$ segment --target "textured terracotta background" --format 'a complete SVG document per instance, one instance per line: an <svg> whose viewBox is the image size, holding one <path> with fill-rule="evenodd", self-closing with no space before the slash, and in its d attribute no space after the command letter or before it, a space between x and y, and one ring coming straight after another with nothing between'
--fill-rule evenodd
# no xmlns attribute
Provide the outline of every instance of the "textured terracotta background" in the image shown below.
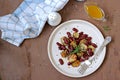
<svg viewBox="0 0 120 80"><path fill-rule="evenodd" d="M120 71L120 30L120 0L91 0L89 1L94 1L98 3L101 8L105 11L107 19L109 19L105 23L88 18L88 17L85 13L84 9L83 8L83 2L77 2L74 0L70 0L68 4L66 5L64 9L60 11L60 15L61 14L63 19L62 22L73 19L81 19L89 21L94 24L100 29L104 36L111 35L113 39L112 43L108 46L107 47L107 51L105 59L101 67L94 73L86 77L76 79L67 77L58 72L51 64L48 58L47 51L47 47L48 39L51 33L55 28L50 26L47 24L46 23L45 27L39 37L38 37L34 39L25 40L21 46L19 47L14 46L5 41L4 42L1 38L0 41L0 75L2 79L3 80L120 80L120 75L119 77ZM15 10L22 1L23 0L0 0L0 16L7 15L5 14L11 13ZM107 25L112 29L108 31L104 31L103 27L105 25Z"/></svg>

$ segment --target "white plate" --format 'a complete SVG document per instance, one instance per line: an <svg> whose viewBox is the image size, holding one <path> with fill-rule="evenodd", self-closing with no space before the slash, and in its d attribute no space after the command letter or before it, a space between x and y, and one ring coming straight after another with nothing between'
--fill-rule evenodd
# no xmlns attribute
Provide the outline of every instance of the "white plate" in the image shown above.
<svg viewBox="0 0 120 80"><path fill-rule="evenodd" d="M64 36L67 36L66 32L71 32L71 33L73 32L72 29L74 27L80 30L79 31L79 32L83 31L85 33L92 37L92 42L96 43L98 46L98 48L96 48L96 52L97 51L99 47L102 43L104 40L104 38L100 31L97 28L97 27L90 23L86 21L82 20L71 20L66 22L65 22L58 26L52 33L49 39L48 44L48 55L50 60L52 64L58 71L67 76L72 77L83 77L88 75L94 72L99 68L103 61L105 56L106 50L106 48L104 48L104 49L99 57L90 67L91 68L88 68L86 72L82 75L78 72L78 68L80 67L74 68L72 67L67 65L67 60L65 59L63 59L64 63L64 65L60 65L59 60L61 57L60 53L61 51L59 50L57 44L56 46L56 42L60 42L60 38Z"/></svg>

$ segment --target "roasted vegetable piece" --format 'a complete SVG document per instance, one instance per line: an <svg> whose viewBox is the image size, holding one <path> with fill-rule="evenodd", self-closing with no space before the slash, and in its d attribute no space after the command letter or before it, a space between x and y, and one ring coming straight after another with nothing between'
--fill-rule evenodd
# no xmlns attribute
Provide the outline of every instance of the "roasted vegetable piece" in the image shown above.
<svg viewBox="0 0 120 80"><path fill-rule="evenodd" d="M64 50L61 52L61 56L64 58L68 56L68 51L66 50Z"/></svg>
<svg viewBox="0 0 120 80"><path fill-rule="evenodd" d="M77 45L75 41L73 41L69 44L75 48Z"/></svg>
<svg viewBox="0 0 120 80"><path fill-rule="evenodd" d="M73 34L74 39L75 38L79 38L79 33L75 32Z"/></svg>
<svg viewBox="0 0 120 80"><path fill-rule="evenodd" d="M73 54L72 54L68 56L68 60L69 62L73 62L77 60L77 55Z"/></svg>
<svg viewBox="0 0 120 80"><path fill-rule="evenodd" d="M76 61L72 63L72 67L78 67L80 65L80 61L78 60L76 60Z"/></svg>
<svg viewBox="0 0 120 80"><path fill-rule="evenodd" d="M86 44L82 43L80 45L80 50L84 52L85 51L86 51L88 47L87 46Z"/></svg>
<svg viewBox="0 0 120 80"><path fill-rule="evenodd" d="M82 57L84 53L82 52L81 52L77 53L78 58L79 57Z"/></svg>
<svg viewBox="0 0 120 80"><path fill-rule="evenodd" d="M80 42L80 43L84 43L84 44L88 41L86 39L82 39Z"/></svg>

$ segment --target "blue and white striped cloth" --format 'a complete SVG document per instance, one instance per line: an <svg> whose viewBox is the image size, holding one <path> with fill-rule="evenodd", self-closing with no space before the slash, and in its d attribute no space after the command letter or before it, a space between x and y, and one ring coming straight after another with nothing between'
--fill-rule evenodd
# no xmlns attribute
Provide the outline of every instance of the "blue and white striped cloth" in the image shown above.
<svg viewBox="0 0 120 80"><path fill-rule="evenodd" d="M30 38L34 38L38 36L41 32L47 20L48 14L54 11L58 11L62 9L69 0L24 0L21 4L13 13L0 17L0 29L2 32L1 38L4 40L8 41L8 42L17 46L21 46L19 45L26 39Z"/></svg>

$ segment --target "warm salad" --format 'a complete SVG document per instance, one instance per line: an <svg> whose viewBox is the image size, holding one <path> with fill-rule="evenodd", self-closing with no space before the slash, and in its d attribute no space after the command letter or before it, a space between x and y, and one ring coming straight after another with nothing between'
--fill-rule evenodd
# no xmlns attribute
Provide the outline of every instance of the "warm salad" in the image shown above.
<svg viewBox="0 0 120 80"><path fill-rule="evenodd" d="M70 65L74 67L78 67L80 64L82 62L88 59L92 56L94 55L95 48L97 48L97 45L96 44L92 42L92 37L88 36L88 34L86 34L83 32L79 32L77 28L73 28L72 31L73 29L73 33L67 32L67 34L66 32L67 36L63 36L61 39L61 42L57 42L56 44L58 45L58 49L61 50L61 54L60 52L62 58L60 58L59 61L62 66L64 63L65 62L61 59L63 58L67 58L68 62L68 65Z"/></svg>

